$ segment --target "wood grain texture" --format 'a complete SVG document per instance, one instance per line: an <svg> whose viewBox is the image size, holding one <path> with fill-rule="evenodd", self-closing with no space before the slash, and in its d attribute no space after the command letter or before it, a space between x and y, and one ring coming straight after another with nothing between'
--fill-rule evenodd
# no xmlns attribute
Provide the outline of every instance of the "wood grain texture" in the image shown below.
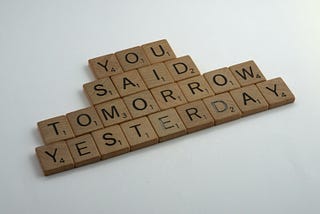
<svg viewBox="0 0 320 214"><path fill-rule="evenodd" d="M200 75L199 69L197 67L189 55L187 55L172 60L166 61L165 64L167 67L169 72L172 76L175 81L179 81L185 79Z"/></svg>
<svg viewBox="0 0 320 214"><path fill-rule="evenodd" d="M101 159L106 159L126 153L130 151L130 147L126 138L119 125L115 125L96 131L92 132L92 135L99 151L101 155Z"/></svg>
<svg viewBox="0 0 320 214"><path fill-rule="evenodd" d="M123 70L114 54L107 54L109 55L105 55L90 59L88 61L89 66L94 75L97 79L100 79L118 74L123 72Z"/></svg>
<svg viewBox="0 0 320 214"><path fill-rule="evenodd" d="M166 61L171 59L176 58L175 54L172 49L167 40L166 39L162 39L164 40L161 40L149 43L142 45L142 47L148 58L151 64L154 64L160 62Z"/></svg>
<svg viewBox="0 0 320 214"><path fill-rule="evenodd" d="M269 108L273 108L277 107L291 103L295 101L295 97L288 87L286 83L284 82L282 78L278 77L261 83L258 83L257 86L260 91L266 100L269 104Z"/></svg>
<svg viewBox="0 0 320 214"><path fill-rule="evenodd" d="M46 145L38 147L35 150L42 169L44 174L46 176L74 168L74 162L66 144L64 140L59 142L53 143L49 145Z"/></svg>
<svg viewBox="0 0 320 214"><path fill-rule="evenodd" d="M164 63L159 63L138 69L139 73L149 89L164 85L166 84L173 83L174 81L167 68Z"/></svg>
<svg viewBox="0 0 320 214"><path fill-rule="evenodd" d="M135 150L138 149L158 143L159 138L158 137L147 117L142 117L137 119L136 119L120 124L121 127L127 139L130 146L131 150Z"/></svg>
<svg viewBox="0 0 320 214"><path fill-rule="evenodd" d="M142 48L140 46L136 46L136 47L131 48L120 51L115 53L116 56L120 64L124 71L128 71L142 67L149 65L150 63Z"/></svg>
<svg viewBox="0 0 320 214"><path fill-rule="evenodd" d="M268 110L268 104L256 86L257 85L252 85L248 86L230 91L230 93L232 97L240 109L242 113L243 116L245 116L263 111Z"/></svg>
<svg viewBox="0 0 320 214"><path fill-rule="evenodd" d="M69 123L67 119L64 115L60 116L59 116L41 121L37 123L40 133L45 144L48 144L63 140L69 139L74 137L75 136Z"/></svg>

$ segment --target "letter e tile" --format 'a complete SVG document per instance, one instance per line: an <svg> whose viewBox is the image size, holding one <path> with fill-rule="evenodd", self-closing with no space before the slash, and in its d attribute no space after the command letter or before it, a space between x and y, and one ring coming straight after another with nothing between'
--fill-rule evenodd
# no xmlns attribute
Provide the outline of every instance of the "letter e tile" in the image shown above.
<svg viewBox="0 0 320 214"><path fill-rule="evenodd" d="M67 140L67 145L69 149L75 163L75 167L79 167L88 164L93 163L99 161L101 157L98 151L95 143L91 135L90 134L86 134L69 140Z"/></svg>
<svg viewBox="0 0 320 214"><path fill-rule="evenodd" d="M177 113L175 109L169 109L163 111L152 114L148 116L151 123L156 132L159 137L159 142L161 142L174 138L184 135L187 133L186 129L183 123Z"/></svg>

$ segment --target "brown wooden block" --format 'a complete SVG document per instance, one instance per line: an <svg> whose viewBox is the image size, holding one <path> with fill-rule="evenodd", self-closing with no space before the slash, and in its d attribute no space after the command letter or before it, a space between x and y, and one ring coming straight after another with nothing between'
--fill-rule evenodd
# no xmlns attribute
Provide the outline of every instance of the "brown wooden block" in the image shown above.
<svg viewBox="0 0 320 214"><path fill-rule="evenodd" d="M197 67L189 55L181 57L165 62L165 63L170 73L175 81L178 81L192 77L200 75L200 73Z"/></svg>
<svg viewBox="0 0 320 214"><path fill-rule="evenodd" d="M237 104L241 111L243 116L245 116L259 112L264 111L268 109L268 104L256 86L257 85L251 85L249 86L248 86L230 91L230 93L232 97Z"/></svg>
<svg viewBox="0 0 320 214"><path fill-rule="evenodd" d="M53 143L49 145L41 146L36 148L35 151L43 171L44 175L49 175L67 170L74 168L74 163L71 155L65 142L64 141L60 141L60 142Z"/></svg>
<svg viewBox="0 0 320 214"><path fill-rule="evenodd" d="M158 105L153 97L150 92L151 91L144 91L134 94L130 95L123 98L123 100L127 107L132 117L135 118L147 115L156 112L160 110Z"/></svg>
<svg viewBox="0 0 320 214"><path fill-rule="evenodd" d="M204 98L210 96L215 95L206 81L203 76L197 76L185 80L179 81L178 84L186 98L189 102L190 102Z"/></svg>
<svg viewBox="0 0 320 214"><path fill-rule="evenodd" d="M90 68L97 79L100 79L121 73L123 72L122 68L119 63L115 55L114 54L111 54L107 55L101 56L91 59L89 59L88 62Z"/></svg>
<svg viewBox="0 0 320 214"><path fill-rule="evenodd" d="M159 106L162 110L178 106L179 105L185 104L187 102L186 99L180 89L176 83L172 83L170 84L151 89L151 92L157 102Z"/></svg>
<svg viewBox="0 0 320 214"><path fill-rule="evenodd" d="M253 60L251 60L246 62L245 62L231 66L229 68L234 76L243 88L243 86L246 86L251 85L256 83L261 82L266 80L264 76L258 67Z"/></svg>
<svg viewBox="0 0 320 214"><path fill-rule="evenodd" d="M93 132L92 135L99 151L102 159L106 159L126 153L130 151L130 147L119 125L115 125Z"/></svg>
<svg viewBox="0 0 320 214"><path fill-rule="evenodd" d="M120 123L128 120L133 119L132 118L127 108L122 99L118 99L100 104L95 106L97 112L102 122L105 127Z"/></svg>
<svg viewBox="0 0 320 214"><path fill-rule="evenodd" d="M175 58L176 58L175 54L166 39L161 40L157 41L142 45L142 47L146 54L151 64L152 64L169 60Z"/></svg>
<svg viewBox="0 0 320 214"><path fill-rule="evenodd" d="M111 77L111 78L119 93L122 97L139 92L140 91L146 90L147 88L144 83L137 70L133 70L114 76Z"/></svg>
<svg viewBox="0 0 320 214"><path fill-rule="evenodd" d="M202 101L198 100L190 103L185 104L181 106L176 107L176 110L178 114L182 120L186 128L188 133L194 132L203 129L210 127L214 125L214 121L212 117Z"/></svg>
<svg viewBox="0 0 320 214"><path fill-rule="evenodd" d="M67 139L75 137L74 136L74 134L72 130L70 125L65 116L60 116L56 117L45 120L38 122L38 128L45 144L47 144Z"/></svg>
<svg viewBox="0 0 320 214"><path fill-rule="evenodd" d="M103 128L102 122L101 121L94 107L90 107L82 109L72 112L68 113L66 116L72 128L75 135L77 136L94 131L95 130Z"/></svg>
<svg viewBox="0 0 320 214"><path fill-rule="evenodd" d="M186 129L183 123L177 113L175 109L171 108L173 109L169 109L149 115L148 117L151 123L159 138L159 142L161 142L174 138L184 135L187 133Z"/></svg>
<svg viewBox="0 0 320 214"><path fill-rule="evenodd" d="M210 97L204 99L203 101L214 119L216 125L231 121L240 118L242 114L239 108L228 92L227 92L220 94Z"/></svg>
<svg viewBox="0 0 320 214"><path fill-rule="evenodd" d="M141 68L138 70L142 78L146 84L149 89L174 82L174 81L167 68L164 63L159 63L157 64L156 64Z"/></svg>
<svg viewBox="0 0 320 214"><path fill-rule="evenodd" d="M138 47L135 47L120 51L115 53L118 60L124 71L127 71L142 67L146 66L150 64L148 59L143 50L140 46L136 46Z"/></svg>
<svg viewBox="0 0 320 214"><path fill-rule="evenodd" d="M91 103L94 105L108 101L120 97L114 85L109 77L108 77L87 83L83 85L84 90Z"/></svg>
<svg viewBox="0 0 320 214"><path fill-rule="evenodd" d="M231 73L231 71L226 67L224 68L223 68L211 71L204 74L203 75L207 81L214 92L214 93L218 94L226 92L240 87L240 85L235 78Z"/></svg>
<svg viewBox="0 0 320 214"><path fill-rule="evenodd" d="M90 134L86 134L69 140L67 141L67 145L69 149L75 164L75 167L79 167L88 164L96 162L100 160L101 158L100 154L92 137Z"/></svg>
<svg viewBox="0 0 320 214"><path fill-rule="evenodd" d="M266 81L267 82L258 83L257 86L260 91L269 104L269 108L272 108L294 102L295 98L295 97L286 84L283 80L283 79L279 77Z"/></svg>
<svg viewBox="0 0 320 214"><path fill-rule="evenodd" d="M120 124L121 127L127 139L131 149L132 150L140 149L141 148L155 144L158 142L158 137L147 117L142 117L137 119L133 120Z"/></svg>

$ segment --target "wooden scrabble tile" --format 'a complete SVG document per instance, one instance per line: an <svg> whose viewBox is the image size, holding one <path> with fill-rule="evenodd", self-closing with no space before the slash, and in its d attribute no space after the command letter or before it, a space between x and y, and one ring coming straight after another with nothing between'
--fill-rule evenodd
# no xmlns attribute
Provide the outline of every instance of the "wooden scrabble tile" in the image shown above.
<svg viewBox="0 0 320 214"><path fill-rule="evenodd" d="M203 76L197 76L185 80L179 81L178 84L181 90L185 96L188 101L190 102L204 98L210 96L215 95L206 81Z"/></svg>
<svg viewBox="0 0 320 214"><path fill-rule="evenodd" d="M125 136L124 135L119 125L115 125L96 131L92 132L92 135L99 151L101 155L101 159L106 159L126 153L130 151L130 147Z"/></svg>
<svg viewBox="0 0 320 214"><path fill-rule="evenodd" d="M159 106L162 110L178 106L179 105L185 104L187 102L186 99L180 89L176 83L172 83L170 84L151 89L151 92L157 102Z"/></svg>
<svg viewBox="0 0 320 214"><path fill-rule="evenodd" d="M143 116L159 111L160 109L158 105L153 97L150 92L151 91L144 91L134 94L130 95L123 98L124 103L125 103L132 117L135 118Z"/></svg>
<svg viewBox="0 0 320 214"><path fill-rule="evenodd" d="M203 101L205 104L210 113L214 119L215 120L215 124L217 125L234 120L240 118L242 114L240 110L228 92L227 92L220 94L210 97L203 99Z"/></svg>
<svg viewBox="0 0 320 214"><path fill-rule="evenodd" d="M161 40L157 41L142 45L142 47L146 54L151 64L152 64L169 60L175 58L176 58L175 54L166 39Z"/></svg>
<svg viewBox="0 0 320 214"><path fill-rule="evenodd" d="M75 167L79 167L88 164L96 162L100 160L101 158L100 154L92 137L90 134L86 134L69 140L67 141L67 145L69 149L75 164Z"/></svg>
<svg viewBox="0 0 320 214"><path fill-rule="evenodd" d="M200 75L200 73L197 67L189 55L173 59L165 62L165 64L167 67L169 71L175 81L178 81L192 77Z"/></svg>
<svg viewBox="0 0 320 214"><path fill-rule="evenodd" d="M239 83L237 81L233 75L232 75L230 70L226 67L224 68L223 68L211 71L204 74L203 75L207 81L214 92L214 93L218 94L226 92L240 87Z"/></svg>
<svg viewBox="0 0 320 214"><path fill-rule="evenodd" d="M261 82L266 80L264 76L258 67L253 60L251 60L246 62L245 62L231 66L229 68L234 76L240 84L242 87L250 85Z"/></svg>
<svg viewBox="0 0 320 214"><path fill-rule="evenodd" d="M259 112L264 111L268 109L268 104L256 86L257 85L251 85L249 86L248 86L230 91L230 93L232 97L240 109L242 113L243 116L245 116Z"/></svg>
<svg viewBox="0 0 320 214"><path fill-rule="evenodd" d="M148 117L151 123L159 138L159 142L161 142L174 138L184 135L187 133L186 129L183 123L177 113L175 109L171 108L166 110L149 115Z"/></svg>
<svg viewBox="0 0 320 214"><path fill-rule="evenodd" d="M147 88L144 83L137 70L133 70L114 76L111 77L111 78L119 93L122 97L141 91L148 89Z"/></svg>
<svg viewBox="0 0 320 214"><path fill-rule="evenodd" d="M95 105L101 103L120 97L114 85L109 77L108 77L87 83L83 85L84 90L91 103L91 104Z"/></svg>
<svg viewBox="0 0 320 214"><path fill-rule="evenodd" d="M136 46L138 47L135 47L120 51L115 53L118 60L124 71L127 71L142 67L146 66L150 64L148 59L143 50L140 46Z"/></svg>
<svg viewBox="0 0 320 214"><path fill-rule="evenodd" d="M120 123L128 120L133 119L132 118L127 108L122 99L118 99L100 104L95 106L97 112L102 122L105 127Z"/></svg>
<svg viewBox="0 0 320 214"><path fill-rule="evenodd" d="M138 69L139 73L149 89L163 85L170 83L173 83L174 81L167 68L164 63L157 63L159 64L154 64L149 66Z"/></svg>
<svg viewBox="0 0 320 214"><path fill-rule="evenodd" d="M65 142L64 141L60 141L60 142L53 143L49 145L41 146L36 148L35 151L43 171L44 175L49 175L67 170L74 168L74 163L71 155Z"/></svg>
<svg viewBox="0 0 320 214"><path fill-rule="evenodd" d="M82 109L66 114L66 116L72 128L75 135L77 136L94 131L95 130L103 128L103 125L94 107L90 107Z"/></svg>
<svg viewBox="0 0 320 214"><path fill-rule="evenodd" d="M122 68L119 63L115 55L114 54L111 54L107 55L101 56L91 59L89 59L88 62L90 68L97 79L100 79L121 73L123 72Z"/></svg>
<svg viewBox="0 0 320 214"><path fill-rule="evenodd" d="M283 79L279 77L260 83L258 83L257 86L260 91L266 100L269 104L269 108L272 108L294 102L295 98L295 97L286 84L283 80Z"/></svg>
<svg viewBox="0 0 320 214"><path fill-rule="evenodd" d="M45 144L47 144L67 139L75 137L74 136L74 134L72 130L70 125L65 116L59 116L57 117L56 117L38 122L38 128Z"/></svg>
<svg viewBox="0 0 320 214"><path fill-rule="evenodd" d="M141 148L155 144L159 141L158 137L147 117L142 117L137 119L133 120L120 124L121 127L127 139L131 149L132 150L140 149Z"/></svg>
<svg viewBox="0 0 320 214"><path fill-rule="evenodd" d="M203 129L210 127L214 125L214 121L212 117L202 101L200 100L189 103L176 107L176 110L178 114L182 120L186 128L188 133L194 132Z"/></svg>

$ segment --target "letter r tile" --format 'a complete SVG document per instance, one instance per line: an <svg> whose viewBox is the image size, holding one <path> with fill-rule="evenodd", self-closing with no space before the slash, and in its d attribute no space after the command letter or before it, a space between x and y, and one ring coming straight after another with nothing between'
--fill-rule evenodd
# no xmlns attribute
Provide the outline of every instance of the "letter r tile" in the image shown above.
<svg viewBox="0 0 320 214"><path fill-rule="evenodd" d="M42 146L36 148L36 154L37 156L43 171L44 175L49 175L67 170L74 168L74 163L71 155L65 142L64 141L60 141L60 142L53 143L48 145Z"/></svg>
<svg viewBox="0 0 320 214"><path fill-rule="evenodd" d="M203 101L214 119L216 124L217 125L237 119L239 119L242 115L240 110L237 105L228 92L227 92L220 94L210 97L203 99Z"/></svg>
<svg viewBox="0 0 320 214"><path fill-rule="evenodd" d="M148 116L151 123L156 132L159 137L159 142L161 142L174 138L184 135L187 133L186 129L182 121L178 115L175 109L169 109L163 111L152 114Z"/></svg>
<svg viewBox="0 0 320 214"><path fill-rule="evenodd" d="M278 78L273 79L260 83L258 83L257 86L258 88L269 104L269 107L272 108L294 102L295 98L295 97L286 84L280 77Z"/></svg>
<svg viewBox="0 0 320 214"><path fill-rule="evenodd" d="M74 134L69 123L64 115L52 118L38 122L38 128L45 144L48 144L67 139L75 137L74 136Z"/></svg>

